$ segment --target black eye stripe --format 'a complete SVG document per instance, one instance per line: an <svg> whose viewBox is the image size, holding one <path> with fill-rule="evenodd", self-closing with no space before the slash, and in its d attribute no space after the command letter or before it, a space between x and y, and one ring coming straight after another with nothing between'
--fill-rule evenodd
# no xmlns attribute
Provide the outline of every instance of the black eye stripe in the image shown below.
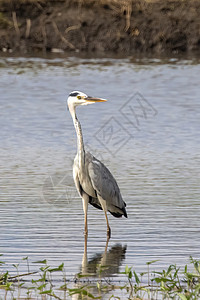
<svg viewBox="0 0 200 300"><path fill-rule="evenodd" d="M68 95L74 97L75 97L80 93L76 92L73 92Z"/></svg>

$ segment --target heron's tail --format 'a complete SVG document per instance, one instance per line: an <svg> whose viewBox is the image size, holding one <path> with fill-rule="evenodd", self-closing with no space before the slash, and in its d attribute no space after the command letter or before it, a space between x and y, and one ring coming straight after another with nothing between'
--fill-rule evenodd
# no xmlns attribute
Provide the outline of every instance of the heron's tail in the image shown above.
<svg viewBox="0 0 200 300"><path fill-rule="evenodd" d="M121 208L114 206L118 209L117 213L116 211L114 212L109 210L109 211L114 217L119 218L123 216L124 214L124 217L128 218L127 213L125 207L125 206L122 208Z"/></svg>

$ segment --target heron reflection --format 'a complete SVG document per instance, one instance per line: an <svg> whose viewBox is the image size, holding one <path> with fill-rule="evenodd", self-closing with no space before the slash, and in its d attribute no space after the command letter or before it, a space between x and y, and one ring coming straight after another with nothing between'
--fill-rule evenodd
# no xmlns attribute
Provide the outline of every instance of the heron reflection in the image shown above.
<svg viewBox="0 0 200 300"><path fill-rule="evenodd" d="M119 273L119 268L125 258L126 250L127 246L122 246L122 245L118 243L114 245L108 250L108 246L109 238L107 238L105 249L103 253L96 253L92 258L88 260L87 249L87 237L85 237L84 252L82 261L81 272L82 275L86 275L95 276L93 277L99 276L101 269L101 277L109 277Z"/></svg>
<svg viewBox="0 0 200 300"><path fill-rule="evenodd" d="M122 262L125 258L126 251L127 245L123 246L120 244L114 244L108 251L109 236L107 239L104 252L100 253L96 253L92 258L88 260L87 247L87 236L85 236L84 251L83 255L81 268L80 272L76 275L71 295L73 300L88 299L86 295L88 293L95 297L97 296L103 299L109 296L109 292L112 291L112 285L107 286L107 289L102 290L97 287L97 283L96 278L101 281L104 277L106 279L119 273L119 269ZM83 281L81 278L83 275Z"/></svg>

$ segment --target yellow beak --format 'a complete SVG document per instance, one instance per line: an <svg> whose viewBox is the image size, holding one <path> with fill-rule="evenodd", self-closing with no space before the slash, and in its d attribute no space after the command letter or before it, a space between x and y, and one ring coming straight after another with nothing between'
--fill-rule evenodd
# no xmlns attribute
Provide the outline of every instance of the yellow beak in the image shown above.
<svg viewBox="0 0 200 300"><path fill-rule="evenodd" d="M101 98L97 98L88 96L84 98L85 101L86 99L86 101L95 103L98 102L105 102L108 100Z"/></svg>

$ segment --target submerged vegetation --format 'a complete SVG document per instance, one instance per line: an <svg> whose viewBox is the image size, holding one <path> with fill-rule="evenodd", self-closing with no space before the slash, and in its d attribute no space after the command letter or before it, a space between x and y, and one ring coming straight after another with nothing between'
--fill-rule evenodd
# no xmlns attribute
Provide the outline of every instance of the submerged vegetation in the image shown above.
<svg viewBox="0 0 200 300"><path fill-rule="evenodd" d="M30 264L28 257L23 258L21 262L26 263L27 273L20 273L20 264L12 264L15 269L15 274L10 274L8 270L5 271L5 263L2 259L1 254L0 268L0 299L37 299L65 299L70 299L73 295L77 295L76 299L106 299L122 299L145 299L148 297L151 299L157 299L162 297L162 299L180 299L184 300L195 299L200 299L200 261L190 257L190 263L183 268L178 267L175 265L170 265L168 268L161 271L150 271L150 265L157 261L146 262L147 272L136 273L133 267L126 266L124 272L119 273L120 276L124 276L124 280L110 280L103 275L105 269L110 267L98 265L98 272L95 277L91 274L79 273L69 280L66 275L64 262L57 267L51 267L46 260L37 261ZM38 270L32 272L31 270L36 263Z"/></svg>

